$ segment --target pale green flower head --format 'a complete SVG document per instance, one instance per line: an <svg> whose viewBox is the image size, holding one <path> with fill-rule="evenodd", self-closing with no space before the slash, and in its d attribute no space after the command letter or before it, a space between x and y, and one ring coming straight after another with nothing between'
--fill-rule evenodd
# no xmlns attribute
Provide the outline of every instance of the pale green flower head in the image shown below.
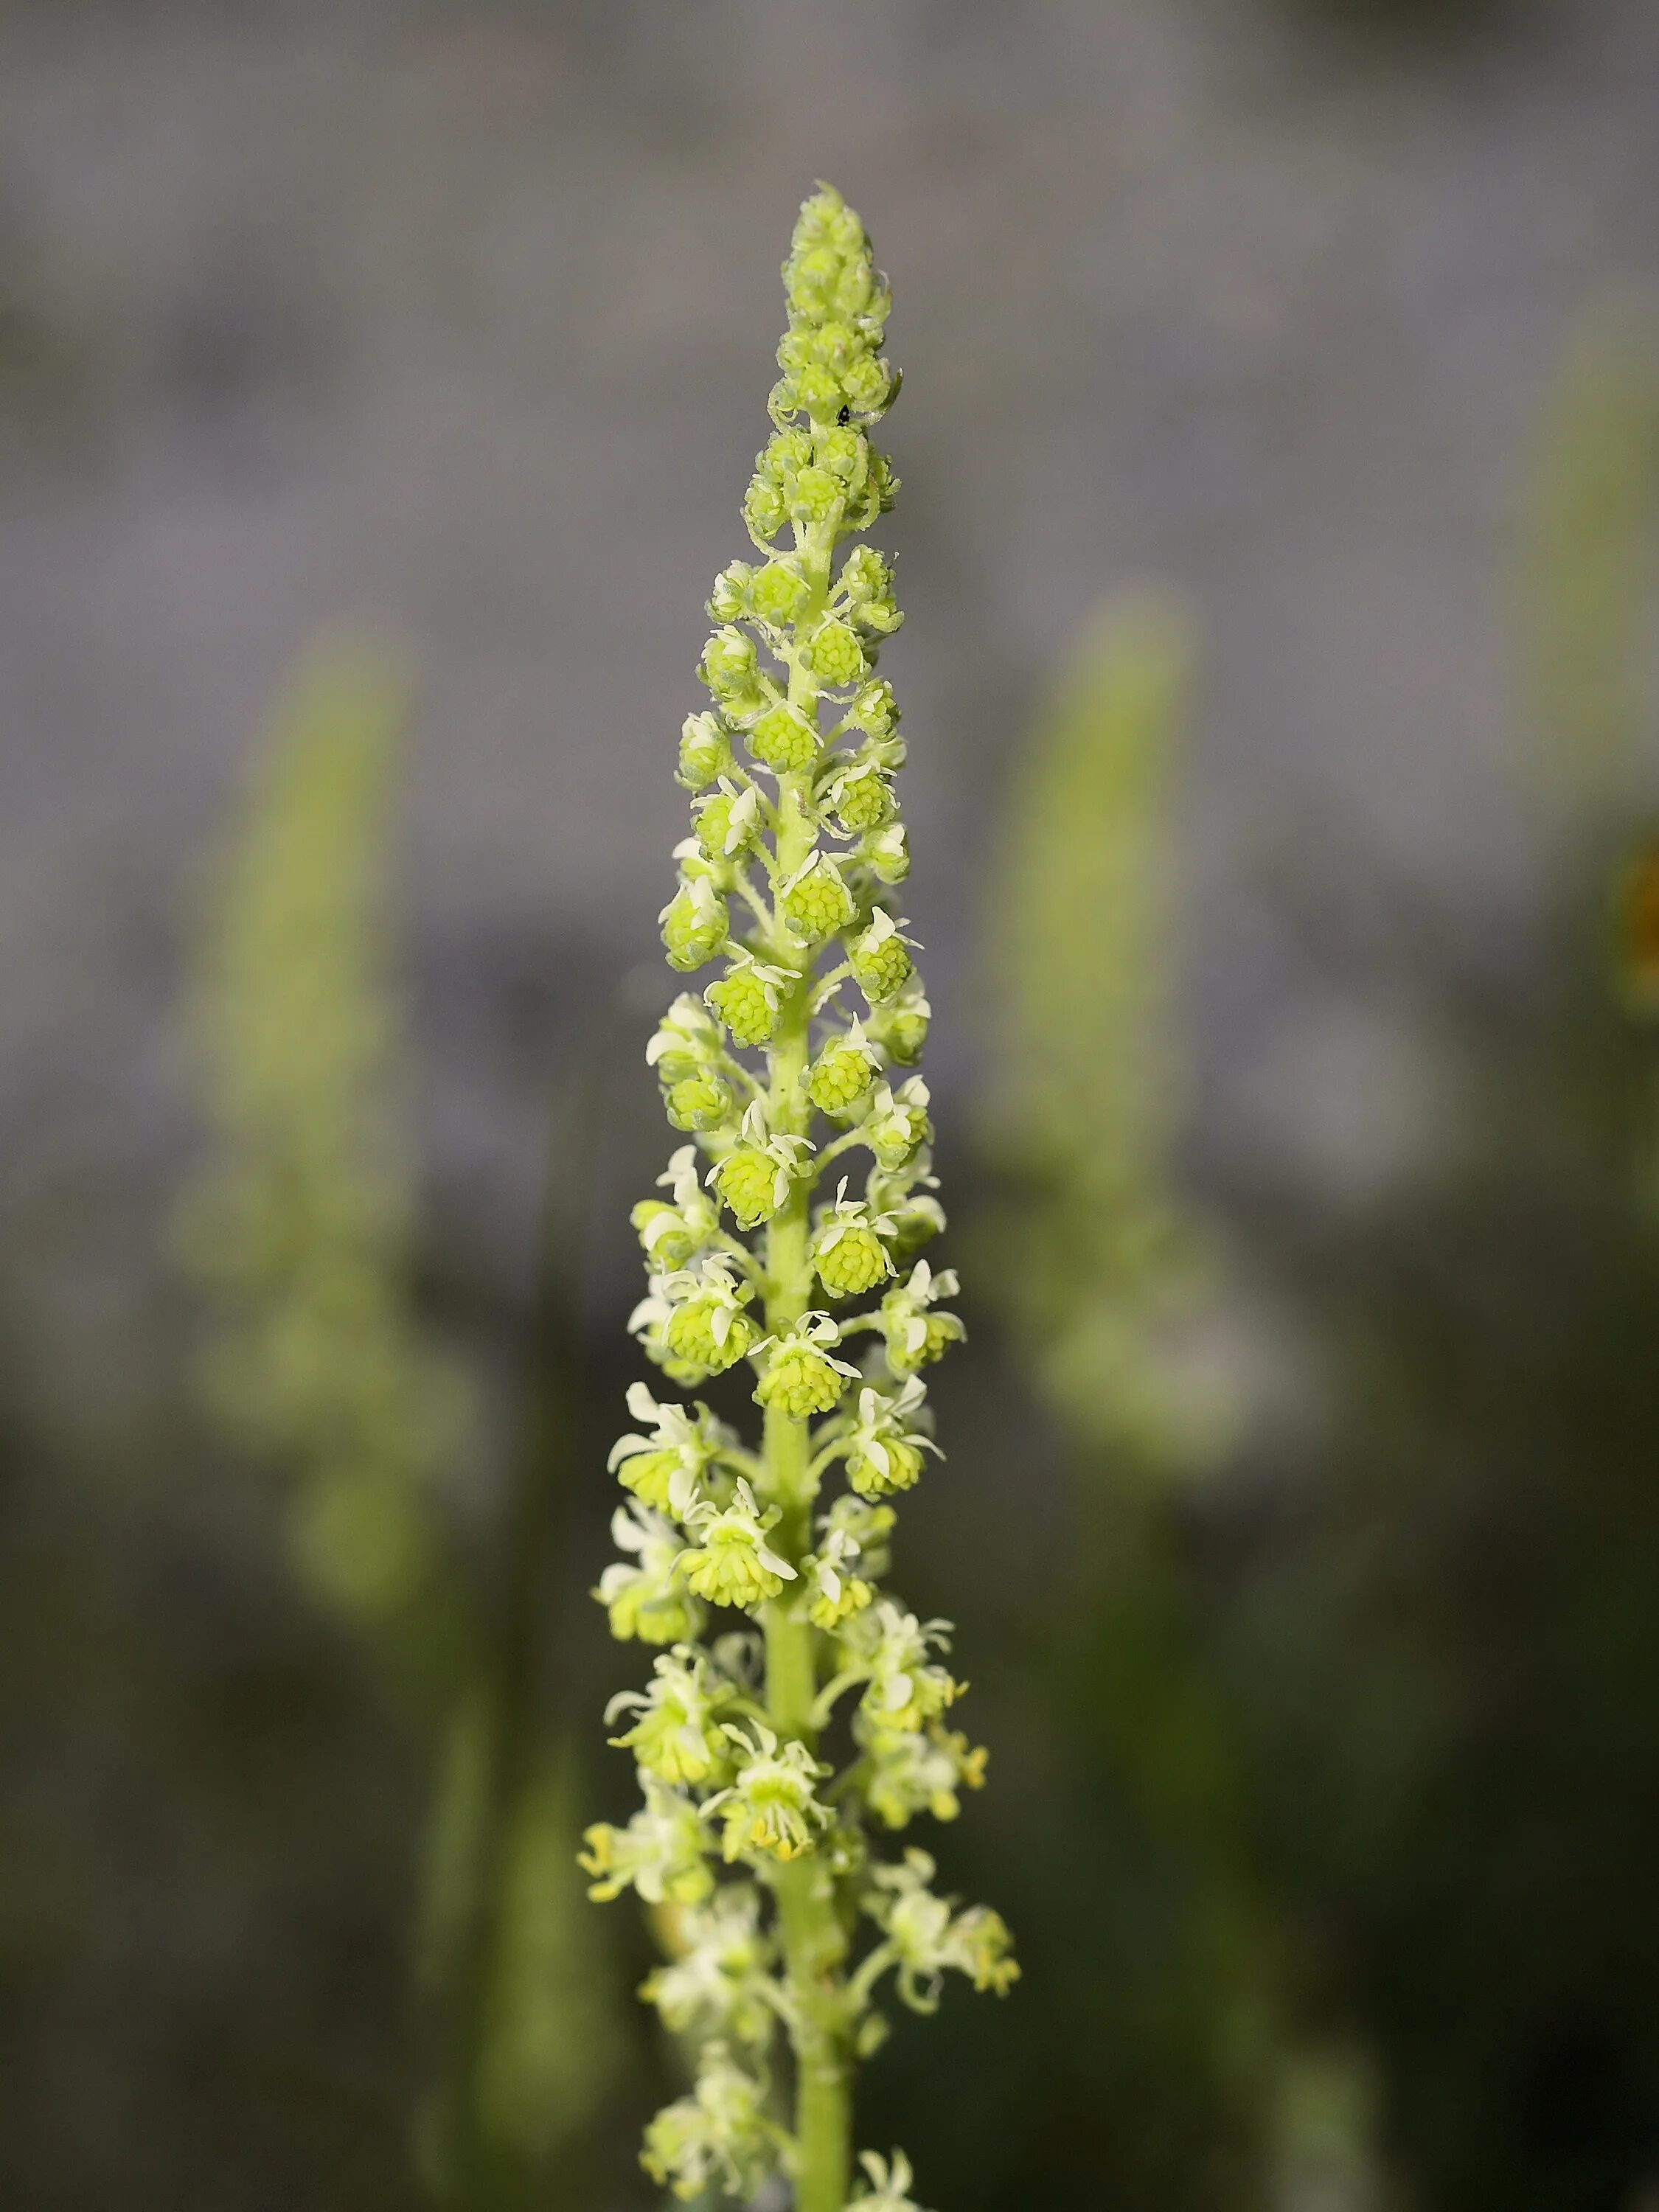
<svg viewBox="0 0 1659 2212"><path fill-rule="evenodd" d="M671 969L717 972L673 1000L647 1049L678 1144L665 1176L633 1212L649 1280L629 1324L643 1352L678 1385L716 1384L730 1409L745 1382L762 1415L743 1436L704 1406L662 1402L636 1382L611 1464L632 1498L599 1591L619 1638L660 1644L648 1684L612 1700L613 1743L635 1759L646 1804L627 1827L590 1830L584 1863L601 1898L627 1888L669 1906L670 1955L643 1990L671 2029L701 2047L695 2088L651 2123L643 2161L654 2179L688 2200L711 2188L750 2196L769 2175L787 2177L799 2212L918 2212L902 2154L853 2164L849 2072L885 2032L877 1996L887 1975L902 2002L930 2006L947 1970L998 1990L1013 1978L1000 1920L939 1900L913 1871L888 1879L885 1838L918 1820L954 1819L986 1756L945 1722L965 1689L945 1668L946 1624L921 1619L886 1587L899 1499L937 1452L921 1372L960 1339L953 1273L915 1255L946 1227L931 1168L932 1100L916 1069L931 1018L913 939L885 896L908 874L897 697L878 663L902 622L889 555L858 540L892 507L898 480L875 438L898 380L883 350L890 298L860 222L834 190L821 186L804 204L783 272L787 313L767 437L742 506L753 550L715 578L698 674L709 699L681 729L676 771L693 805L661 930ZM709 1639L708 1607L744 1616L740 1632Z"/></svg>

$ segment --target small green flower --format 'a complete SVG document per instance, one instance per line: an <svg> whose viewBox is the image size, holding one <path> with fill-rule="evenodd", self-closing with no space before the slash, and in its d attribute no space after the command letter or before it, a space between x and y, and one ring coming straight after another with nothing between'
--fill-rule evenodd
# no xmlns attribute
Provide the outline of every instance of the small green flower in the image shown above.
<svg viewBox="0 0 1659 2212"><path fill-rule="evenodd" d="M606 1465L646 1507L684 1519L699 1498L699 1487L707 1470L735 1448L736 1437L700 1403L692 1415L682 1407L655 1401L643 1382L635 1382L629 1389L625 1401L633 1418L649 1425L650 1434L626 1433L613 1445Z"/></svg>
<svg viewBox="0 0 1659 2212"><path fill-rule="evenodd" d="M686 1522L697 1541L681 1554L682 1571L696 1593L714 1604L749 1608L778 1595L785 1582L796 1579L796 1570L769 1547L766 1540L780 1516L776 1507L762 1514L746 1480L738 1478L732 1504L722 1508L708 1500L692 1510Z"/></svg>
<svg viewBox="0 0 1659 2212"><path fill-rule="evenodd" d="M726 942L730 921L724 900L717 896L708 878L684 883L659 917L664 945L671 964L679 970L689 971L708 963Z"/></svg>
<svg viewBox="0 0 1659 2212"><path fill-rule="evenodd" d="M864 763L842 774L830 784L825 799L836 824L848 836L865 835L880 828L890 818L895 805L892 787L887 777L876 767Z"/></svg>
<svg viewBox="0 0 1659 2212"><path fill-rule="evenodd" d="M888 1359L896 1374L912 1375L921 1367L939 1358L951 1344L964 1340L965 1331L957 1316L930 1310L935 1298L955 1295L958 1287L954 1270L945 1270L935 1277L926 1261L919 1261L906 1283L890 1291L883 1300L881 1316Z"/></svg>
<svg viewBox="0 0 1659 2212"><path fill-rule="evenodd" d="M920 1058L925 1045L931 1018L931 1006L919 990L909 990L894 1002L874 1011L870 1026L873 1039L902 1066L911 1066Z"/></svg>
<svg viewBox="0 0 1659 2212"><path fill-rule="evenodd" d="M722 1371L749 1354L758 1332L744 1308L753 1293L750 1285L735 1280L728 1263L718 1254L702 1261L696 1267L653 1278L651 1294L635 1309L628 1326L677 1380L695 1381L708 1374Z"/></svg>
<svg viewBox="0 0 1659 2212"><path fill-rule="evenodd" d="M882 679L866 685L857 696L848 717L851 725L877 739L887 739L896 727L900 714L891 685Z"/></svg>
<svg viewBox="0 0 1659 2212"><path fill-rule="evenodd" d="M921 1427L927 1391L918 1377L911 1375L892 1396L868 1385L859 1392L856 1418L848 1431L846 1462L848 1482L861 1498L873 1498L912 1487L919 1479L926 1451L942 1457L935 1443Z"/></svg>
<svg viewBox="0 0 1659 2212"><path fill-rule="evenodd" d="M985 1751L970 1747L966 1735L935 1723L924 1733L904 1734L872 1727L861 1711L854 1722L854 1735L862 1746L871 1771L866 1795L870 1811L889 1828L897 1830L924 1812L941 1822L952 1820L959 1815L961 1789L982 1787L986 1761Z"/></svg>
<svg viewBox="0 0 1659 2212"><path fill-rule="evenodd" d="M847 1182L841 1182L835 1205L816 1230L811 1252L819 1279L833 1297L843 1297L864 1295L892 1273L893 1268L884 1238L892 1226L887 1217L872 1217L866 1203L846 1199Z"/></svg>
<svg viewBox="0 0 1659 2212"><path fill-rule="evenodd" d="M866 656L855 632L843 622L833 618L824 623L814 635L808 647L809 663L820 682L830 689L843 689L860 681L866 672Z"/></svg>
<svg viewBox="0 0 1659 2212"><path fill-rule="evenodd" d="M890 2162L871 2152L860 2153L860 2161L870 2185L860 2185L851 2203L854 2212L924 2212L909 2197L914 2178L910 2163L902 2151L894 2150Z"/></svg>
<svg viewBox="0 0 1659 2212"><path fill-rule="evenodd" d="M688 716L683 725L680 744L678 777L682 785L694 792L701 792L732 770L735 765L729 733L717 715L707 711Z"/></svg>
<svg viewBox="0 0 1659 2212"><path fill-rule="evenodd" d="M734 1881L719 1887L706 1905L683 1908L673 1923L674 1956L648 1976L639 1994L655 2008L669 2032L682 2037L696 2031L707 2039L726 2037L763 2049L769 2041L777 2018L767 1995L768 1979L775 1959L775 1947L761 1930L761 1894L747 1883Z"/></svg>
<svg viewBox="0 0 1659 2212"><path fill-rule="evenodd" d="M741 1227L748 1231L772 1218L787 1200L793 1183L803 1173L811 1149L806 1139L791 1135L768 1136L761 1102L756 1101L744 1115L742 1139L710 1170L708 1180Z"/></svg>
<svg viewBox="0 0 1659 2212"><path fill-rule="evenodd" d="M900 1996L912 2009L927 2014L936 2009L945 1971L963 1972L978 1990L1004 1994L1020 1976L1007 1929L1000 1915L981 1906L958 1912L931 1890L936 1866L928 1853L912 1848L900 1865L879 1867L874 1873L876 1893L867 1909L885 1936L896 1965Z"/></svg>
<svg viewBox="0 0 1659 2212"><path fill-rule="evenodd" d="M819 1313L806 1316L795 1329L782 1337L769 1340L757 1349L769 1351L768 1364L753 1395L763 1407L776 1407L799 1419L830 1412L838 1403L848 1378L856 1377L857 1369L833 1358L822 1347L839 1340L839 1328L829 1315Z"/></svg>
<svg viewBox="0 0 1659 2212"><path fill-rule="evenodd" d="M801 714L783 701L778 701L757 719L748 730L745 741L751 754L762 764L780 775L794 773L809 765L817 754L819 741L816 730Z"/></svg>
<svg viewBox="0 0 1659 2212"><path fill-rule="evenodd" d="M775 2131L766 2116L764 2085L732 2062L722 2045L712 2042L704 2048L693 2094L660 2110L647 2126L641 2162L653 2180L684 2202L702 2197L717 2183L726 2195L749 2197L765 2179L775 2155Z"/></svg>
<svg viewBox="0 0 1659 2212"><path fill-rule="evenodd" d="M860 1133L870 1146L881 1169L890 1174L908 1165L933 1137L933 1127L927 1110L931 1098L925 1082L919 1077L908 1079L896 1095L885 1083L877 1086Z"/></svg>
<svg viewBox="0 0 1659 2212"><path fill-rule="evenodd" d="M826 1042L809 1073L807 1087L811 1103L827 1115L842 1117L867 1095L880 1069L880 1060L868 1042L860 1021L854 1017L845 1031Z"/></svg>
<svg viewBox="0 0 1659 2212"><path fill-rule="evenodd" d="M612 1698L605 1714L610 1726L618 1713L633 1711L638 1717L625 1734L609 1739L613 1747L631 1749L641 1771L672 1786L720 1786L732 1772L731 1748L725 1734L723 1716L731 1711L734 1694L730 1686L714 1678L708 1658L689 1644L680 1643L654 1661L653 1680L647 1692L621 1692Z"/></svg>
<svg viewBox="0 0 1659 2212"><path fill-rule="evenodd" d="M757 696L757 658L754 641L735 626L727 626L716 630L708 641L699 671L703 681L720 704L743 708Z"/></svg>
<svg viewBox="0 0 1659 2212"><path fill-rule="evenodd" d="M808 586L796 563L784 561L773 561L762 569L753 583L750 596L754 612L763 621L775 628L783 628L793 623L808 595Z"/></svg>
<svg viewBox="0 0 1659 2212"><path fill-rule="evenodd" d="M755 848L761 826L761 793L754 785L740 791L723 776L718 791L700 801L694 811L696 842L703 854L713 862L740 860Z"/></svg>
<svg viewBox="0 0 1659 2212"><path fill-rule="evenodd" d="M775 1034L783 999L798 978L785 969L757 963L747 951L739 950L726 976L709 987L704 994L708 1003L720 1017L736 1043L751 1048L768 1043Z"/></svg>
<svg viewBox="0 0 1659 2212"><path fill-rule="evenodd" d="M636 1566L620 1559L606 1567L592 1595L606 1607L611 1632L617 1638L655 1644L673 1644L695 1636L702 1626L702 1610L686 1595L677 1572L683 1544L677 1532L659 1515L638 1505L617 1510L611 1532L618 1549L637 1555Z"/></svg>
<svg viewBox="0 0 1659 2212"><path fill-rule="evenodd" d="M851 944L848 953L856 981L872 1007L892 999L909 979L914 970L908 948L911 941L902 936L899 927L886 908L876 908L867 928Z"/></svg>
<svg viewBox="0 0 1659 2212"><path fill-rule="evenodd" d="M734 1113L736 1100L730 1086L720 1075L708 1074L686 1078L669 1086L665 1097L665 1111L673 1127L683 1131L711 1132L724 1128Z"/></svg>
<svg viewBox="0 0 1659 2212"><path fill-rule="evenodd" d="M906 879L909 872L910 862L906 829L902 823L890 823L861 839L858 850L858 858L884 886L892 887Z"/></svg>
<svg viewBox="0 0 1659 2212"><path fill-rule="evenodd" d="M603 1822L585 1831L586 1849L577 1863L593 1879L589 1895L605 1902L631 1886L647 1905L696 1905L709 1896L715 1884L707 1858L708 1842L702 1810L684 1796L647 1779L644 1787L645 1803L622 1831Z"/></svg>
<svg viewBox="0 0 1659 2212"><path fill-rule="evenodd" d="M836 934L854 919L856 905L835 860L819 848L791 879L782 892L783 914L791 929L811 942L821 942Z"/></svg>
<svg viewBox="0 0 1659 2212"><path fill-rule="evenodd" d="M752 564L735 560L718 577L708 604L708 612L716 623L729 623L747 611L750 604L750 592L755 573Z"/></svg>
<svg viewBox="0 0 1659 2212"><path fill-rule="evenodd" d="M815 1795L817 1779L826 1771L798 1739L781 1744L776 1735L762 1723L751 1722L744 1727L728 1724L726 1731L741 1760L734 1784L707 1801L705 1810L720 1813L724 1826L723 1853L728 1863L748 1852L787 1863L810 1849L832 1817Z"/></svg>

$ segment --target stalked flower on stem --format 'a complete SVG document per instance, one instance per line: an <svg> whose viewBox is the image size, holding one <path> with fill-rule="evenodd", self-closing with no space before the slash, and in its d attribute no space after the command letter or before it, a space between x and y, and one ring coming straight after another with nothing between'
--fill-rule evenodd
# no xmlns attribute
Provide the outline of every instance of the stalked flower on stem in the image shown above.
<svg viewBox="0 0 1659 2212"><path fill-rule="evenodd" d="M915 2212L903 2154L853 2155L852 2070L881 2040L883 1977L902 2002L931 2011L946 1971L1000 1993L1018 1974L1000 1917L937 1896L925 1852L882 1853L884 1838L921 1816L951 1819L986 1758L945 1719L964 1690L943 1665L950 1624L921 1620L883 1588L896 1498L936 1458L922 1371L963 1334L940 1304L957 1285L918 1255L945 1224L930 1171L928 1091L914 1069L930 1018L909 934L890 895L909 866L895 780L906 757L891 688L875 673L881 641L900 625L888 560L854 538L891 507L898 483L869 436L898 388L880 349L890 299L860 222L827 186L805 201L783 272L789 319L769 408L774 425L743 505L758 560L733 562L716 580L700 675L714 702L684 726L678 779L692 793L692 833L677 849L680 882L660 917L669 964L687 975L718 960L724 972L672 1003L648 1048L672 1127L690 1138L635 1216L650 1282L631 1323L644 1350L682 1389L746 1365L763 1428L756 1450L700 1403L659 1402L637 1384L613 1463L632 1500L615 1524L624 1553L599 1589L616 1636L657 1647L649 1687L614 1700L646 1802L625 1829L591 1828L584 1861L601 1899L629 1887L672 1913L673 1957L641 1992L699 2052L694 2087L650 2125L645 2166L684 2200L714 2185L746 2197L781 2167L801 2212Z"/></svg>

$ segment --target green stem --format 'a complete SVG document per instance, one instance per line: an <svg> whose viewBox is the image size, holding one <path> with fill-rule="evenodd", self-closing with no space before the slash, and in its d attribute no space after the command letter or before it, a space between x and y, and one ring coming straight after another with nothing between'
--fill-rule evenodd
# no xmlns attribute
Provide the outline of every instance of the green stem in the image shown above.
<svg viewBox="0 0 1659 2212"><path fill-rule="evenodd" d="M852 2112L842 1966L848 1945L836 1912L832 1882L815 1853L779 1869L775 1882L785 1969L793 2006L792 2037L796 2067L795 2195L797 2212L843 2212L850 2181ZM799 1739L816 1752L817 1656L811 1625L781 1600L768 1608L765 1622L767 1702L769 1722L781 1739ZM811 1507L817 1486L808 1424L772 1407L764 1419L764 1492L782 1515L773 1540L798 1568L811 1546ZM810 1185L799 1180L767 1231L767 1323L771 1334L787 1333L811 1306L812 1276L809 1251ZM811 1118L804 1083L810 1052L811 978L807 976L785 1007L770 1050L770 1125L777 1133L805 1135ZM803 805L805 777L781 778L776 837L778 878L786 881L810 852L814 833ZM811 621L826 587L830 545L820 538L802 548L812 597L802 622ZM790 702L815 712L817 687L797 659L791 667Z"/></svg>

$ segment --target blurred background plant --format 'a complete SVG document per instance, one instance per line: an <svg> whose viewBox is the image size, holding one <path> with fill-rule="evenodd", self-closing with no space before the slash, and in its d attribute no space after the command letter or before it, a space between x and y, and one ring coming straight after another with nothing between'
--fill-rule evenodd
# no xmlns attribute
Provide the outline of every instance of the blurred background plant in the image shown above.
<svg viewBox="0 0 1659 2212"><path fill-rule="evenodd" d="M413 1965L428 2045L416 2158L439 2201L476 2207L547 2202L555 2175L565 2202L584 2185L575 2144L619 2055L602 1944L573 1866L580 1827L546 1679L553 1587L547 1565L568 1443L568 1266L555 1236L530 1445L498 1495L499 1527L465 1547L456 1495L466 1458L466 1385L419 1307L415 1172L407 1116L408 1054L391 913L393 814L410 703L407 675L386 648L341 640L313 653L277 717L203 925L196 1040L214 1155L180 1212L180 1249L216 1302L216 1325L200 1371L207 1407L231 1439L275 1466L288 1488L293 1559L305 1589L362 1638L429 1747L433 1780Z"/></svg>

